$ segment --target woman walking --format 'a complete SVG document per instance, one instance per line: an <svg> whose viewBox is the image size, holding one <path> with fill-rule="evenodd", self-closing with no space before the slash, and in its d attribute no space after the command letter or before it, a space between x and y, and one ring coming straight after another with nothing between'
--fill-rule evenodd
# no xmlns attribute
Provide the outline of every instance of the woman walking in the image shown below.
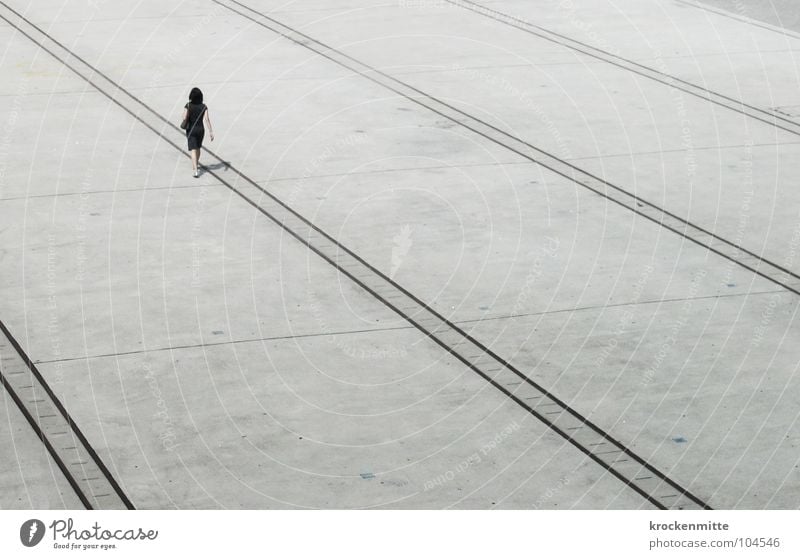
<svg viewBox="0 0 800 559"><path fill-rule="evenodd" d="M188 148L192 159L193 175L196 179L199 175L199 161L201 153L202 144L205 132L204 121L208 128L211 141L215 140L207 107L203 102L203 93L199 88L195 87L191 91L189 97L189 101L185 106L183 118L182 128L185 128L188 142Z"/></svg>

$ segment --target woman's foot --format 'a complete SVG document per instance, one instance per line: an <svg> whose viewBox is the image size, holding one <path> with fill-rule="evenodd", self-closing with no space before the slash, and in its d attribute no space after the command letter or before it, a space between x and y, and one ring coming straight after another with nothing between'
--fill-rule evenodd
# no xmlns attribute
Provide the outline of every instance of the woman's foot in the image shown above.
<svg viewBox="0 0 800 559"><path fill-rule="evenodd" d="M199 170L197 169L195 169L193 174L194 178L198 178L199 176Z"/></svg>

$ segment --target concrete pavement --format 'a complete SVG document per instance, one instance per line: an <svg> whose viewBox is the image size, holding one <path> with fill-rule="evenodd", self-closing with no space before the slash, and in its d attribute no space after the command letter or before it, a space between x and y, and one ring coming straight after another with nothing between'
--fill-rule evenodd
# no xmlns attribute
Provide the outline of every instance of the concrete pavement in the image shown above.
<svg viewBox="0 0 800 559"><path fill-rule="evenodd" d="M401 507L406 508L641 508L653 506L245 202L211 175L191 179L188 161L159 136L183 142L168 126L151 131L7 25L3 26L3 144L0 317L35 361L137 508ZM131 6L103 2L90 12L76 2L8 3L169 121L177 122L189 86L204 88L218 140L207 146L387 275L714 508L795 508L798 500L796 385L796 294L355 73L211 2L179 7L148 1ZM253 0L245 4L669 210L797 273L798 216L794 161L799 137L450 3L282 3ZM795 38L736 19L708 16L675 2L503 2L484 4L763 108L796 106ZM221 165L216 172L236 187L243 179ZM42 492L58 495L60 484L42 479ZM35 439L27 437L26 452L42 454ZM9 430L26 427L11 414Z"/></svg>

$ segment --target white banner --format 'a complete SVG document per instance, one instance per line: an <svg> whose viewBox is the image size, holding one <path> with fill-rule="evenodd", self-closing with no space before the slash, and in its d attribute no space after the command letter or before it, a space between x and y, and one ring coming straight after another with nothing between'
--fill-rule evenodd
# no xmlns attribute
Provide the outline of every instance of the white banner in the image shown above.
<svg viewBox="0 0 800 559"><path fill-rule="evenodd" d="M221 557L225 558L270 557L317 557L418 559L425 557L541 557L548 554L554 557L743 557L800 557L797 528L800 523L800 511L733 512L565 511L161 511L109 512L99 511L1 511L2 529L0 536L0 557L104 557L116 559L150 557Z"/></svg>

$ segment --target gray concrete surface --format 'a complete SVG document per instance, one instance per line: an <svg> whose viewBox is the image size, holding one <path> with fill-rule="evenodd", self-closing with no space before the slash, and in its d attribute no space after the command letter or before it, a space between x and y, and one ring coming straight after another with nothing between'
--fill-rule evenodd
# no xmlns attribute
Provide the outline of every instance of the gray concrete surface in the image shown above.
<svg viewBox="0 0 800 559"><path fill-rule="evenodd" d="M185 157L8 26L2 24L0 174L0 317L34 360L138 508L650 508L649 504L208 175L194 180ZM216 152L691 491L717 508L794 508L798 507L797 295L359 76L210 2L177 5L149 0L137 3L8 2L60 41L175 123L190 86L203 87L217 134ZM443 2L251 1L246 4L631 191L797 273L800 218L795 160L800 138L458 7ZM503 0L484 4L765 109L798 107L797 38L753 25L666 0L538 2ZM39 473L31 479L43 496L20 502L17 478L0 478L5 507L69 505L60 482ZM49 471L36 439L18 438L39 472ZM23 433L25 426L10 410L4 430ZM9 471L23 460L8 450L2 458Z"/></svg>

